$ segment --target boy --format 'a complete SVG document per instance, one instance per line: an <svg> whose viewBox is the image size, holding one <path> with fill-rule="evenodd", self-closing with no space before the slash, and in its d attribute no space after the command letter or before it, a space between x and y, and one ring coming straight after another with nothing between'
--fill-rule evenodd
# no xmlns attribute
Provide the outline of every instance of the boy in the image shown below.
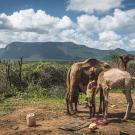
<svg viewBox="0 0 135 135"><path fill-rule="evenodd" d="M90 119L92 116L94 117L96 109L95 104L95 96L97 84L96 80L96 76L94 71L91 71L91 73L89 79L90 80L87 86L86 95L87 106L88 106L90 110L89 109L90 113L89 111L90 115Z"/></svg>

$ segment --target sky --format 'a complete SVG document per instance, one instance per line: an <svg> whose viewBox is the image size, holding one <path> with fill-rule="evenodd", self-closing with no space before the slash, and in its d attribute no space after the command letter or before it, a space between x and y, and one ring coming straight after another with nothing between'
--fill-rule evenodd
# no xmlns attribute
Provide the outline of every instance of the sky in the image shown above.
<svg viewBox="0 0 135 135"><path fill-rule="evenodd" d="M110 49L121 48L127 50L135 50L135 0L0 0L0 48L4 47L10 43L15 41L36 42L46 42L50 41L55 42L57 41L62 42L73 42L79 44L85 45L92 48L105 49Z"/></svg>

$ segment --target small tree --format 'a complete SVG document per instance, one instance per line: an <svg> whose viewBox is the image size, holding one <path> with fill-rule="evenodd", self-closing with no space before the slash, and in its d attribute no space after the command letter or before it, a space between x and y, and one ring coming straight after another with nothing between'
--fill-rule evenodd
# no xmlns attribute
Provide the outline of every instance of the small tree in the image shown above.
<svg viewBox="0 0 135 135"><path fill-rule="evenodd" d="M20 80L19 79L20 84L20 88L22 88L22 66L23 62L23 58L22 56L18 62L19 68L19 78Z"/></svg>

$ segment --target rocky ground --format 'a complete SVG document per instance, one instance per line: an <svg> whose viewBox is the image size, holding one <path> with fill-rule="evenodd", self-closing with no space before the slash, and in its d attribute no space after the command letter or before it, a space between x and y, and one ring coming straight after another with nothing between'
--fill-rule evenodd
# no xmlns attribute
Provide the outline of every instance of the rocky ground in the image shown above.
<svg viewBox="0 0 135 135"><path fill-rule="evenodd" d="M4 115L0 117L0 135L63 135L86 135L90 134L90 129L89 131L88 127L82 129L78 131L66 131L59 129L60 126L70 122L83 121L90 122L91 120L92 119L88 119L88 109L84 108L84 105L80 105L79 108L79 113L75 115L71 116L66 115L65 110L56 110L58 111L50 110L46 109L46 108L30 106L28 107L24 107L20 108L9 114ZM111 93L109 97L109 124L105 126L98 126L97 132L91 134L95 135L100 133L96 133L101 131L105 135L118 135L120 130L121 131L126 132L131 135L135 135L135 104L133 107L131 117L128 121L124 122L121 121L121 119L124 115L126 108L126 101L124 95L119 93ZM26 122L26 115L29 113L35 113L36 117L37 126L35 127L27 127ZM135 101L135 95L134 93L133 97L134 103Z"/></svg>

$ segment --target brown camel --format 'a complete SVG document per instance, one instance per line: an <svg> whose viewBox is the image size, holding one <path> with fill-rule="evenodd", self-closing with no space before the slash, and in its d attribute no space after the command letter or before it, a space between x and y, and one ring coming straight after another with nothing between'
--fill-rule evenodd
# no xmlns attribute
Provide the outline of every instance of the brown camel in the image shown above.
<svg viewBox="0 0 135 135"><path fill-rule="evenodd" d="M127 71L127 67L128 63L132 60L134 60L135 56L130 54L126 54L128 55L122 55L118 57L118 68L124 71Z"/></svg>
<svg viewBox="0 0 135 135"><path fill-rule="evenodd" d="M99 111L101 111L101 109L103 105L104 117L105 118L107 118L108 110L108 96L110 89L116 88L120 88L123 89L123 93L125 94L127 102L127 108L126 113L124 117L124 120L128 119L129 115L130 114L133 103L132 97L131 95L132 81L132 76L126 71L125 71L127 68L127 64L129 61L134 59L134 56L132 55L123 55L125 56L120 56L119 61L120 70L119 68L114 68L107 70L109 71L104 71L99 74L97 82L97 89L100 89L101 96L100 107ZM103 95L102 97L102 93L103 91Z"/></svg>
<svg viewBox="0 0 135 135"><path fill-rule="evenodd" d="M75 109L74 111L77 112L77 106L79 94L79 92L81 92L85 93L86 91L87 85L89 81L89 74L92 67L94 67L96 70L96 75L97 77L99 73L107 68L107 69L111 67L107 64L107 63L99 61L95 59L88 59L82 62L78 62L73 64L68 71L67 76L67 86L66 99L67 109L67 113L70 114L69 105L72 112L73 112L73 107L72 103L76 104L75 105Z"/></svg>

